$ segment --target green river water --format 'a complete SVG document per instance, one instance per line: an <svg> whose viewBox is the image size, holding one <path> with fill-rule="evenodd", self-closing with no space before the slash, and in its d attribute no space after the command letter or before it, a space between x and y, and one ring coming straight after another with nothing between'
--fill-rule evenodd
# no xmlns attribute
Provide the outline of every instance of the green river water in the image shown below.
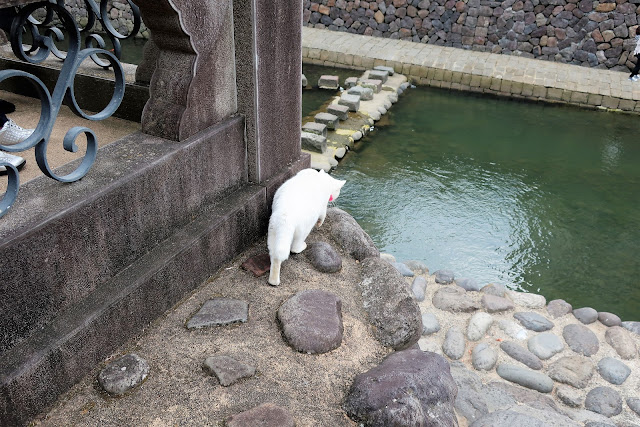
<svg viewBox="0 0 640 427"><path fill-rule="evenodd" d="M575 108L513 101L427 88L416 88L403 95L371 134L339 164L334 176L348 181L336 205L351 213L383 252L394 254L398 260L421 259L432 271L449 268L459 277L469 277L481 283L502 283L512 288L543 294L548 300L563 298L577 308L584 306L615 313L625 320L640 320L640 117L583 110Z"/></svg>

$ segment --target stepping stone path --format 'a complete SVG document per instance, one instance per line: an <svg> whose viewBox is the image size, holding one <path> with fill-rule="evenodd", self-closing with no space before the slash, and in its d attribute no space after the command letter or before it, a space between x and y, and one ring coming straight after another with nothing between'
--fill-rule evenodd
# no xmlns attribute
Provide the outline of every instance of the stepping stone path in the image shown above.
<svg viewBox="0 0 640 427"><path fill-rule="evenodd" d="M244 363L226 355L217 355L206 358L203 367L212 374L216 376L222 386L226 387L233 384L241 379L250 377L254 375L256 370L253 366Z"/></svg>
<svg viewBox="0 0 640 427"><path fill-rule="evenodd" d="M215 326L223 326L238 323L243 323L247 322L248 316L248 303L240 300L228 298L215 298L205 302L199 311L190 318L186 325L187 329L198 329Z"/></svg>
<svg viewBox="0 0 640 427"><path fill-rule="evenodd" d="M130 353L112 362L101 371L98 376L98 382L105 391L111 395L118 396L122 395L142 383L148 376L150 368L146 361L134 353Z"/></svg>
<svg viewBox="0 0 640 427"><path fill-rule="evenodd" d="M316 270L325 273L335 273L341 270L342 266L342 258L334 248L329 244L325 242L315 242L308 247L304 252L307 257Z"/></svg>
<svg viewBox="0 0 640 427"><path fill-rule="evenodd" d="M339 82L339 78L338 76L328 75L323 75L319 78L318 83L318 87L321 89L337 90L340 87Z"/></svg>
<svg viewBox="0 0 640 427"><path fill-rule="evenodd" d="M324 124L327 129L335 130L337 126L339 121L339 117L333 114L327 113L319 113L314 116L315 123Z"/></svg>
<svg viewBox="0 0 640 427"><path fill-rule="evenodd" d="M349 114L349 107L344 105L334 104L332 104L326 108L328 113L336 116L339 120L343 121L348 119L349 117L348 112Z"/></svg>
<svg viewBox="0 0 640 427"><path fill-rule="evenodd" d="M266 403L244 412L229 417L225 422L225 427L246 427L250 426L269 427L295 427L295 421L291 415L284 409L276 405L270 403Z"/></svg>

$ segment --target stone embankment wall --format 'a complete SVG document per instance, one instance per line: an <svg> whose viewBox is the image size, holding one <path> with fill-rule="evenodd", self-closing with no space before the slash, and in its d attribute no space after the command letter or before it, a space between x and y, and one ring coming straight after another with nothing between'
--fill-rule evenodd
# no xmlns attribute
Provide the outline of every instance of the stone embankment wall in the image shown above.
<svg viewBox="0 0 640 427"><path fill-rule="evenodd" d="M440 45L534 58L593 67L627 71L636 61L632 53L635 45L634 37L640 11L640 0L599 1L595 0L507 0L501 1L479 0L374 0L370 1L354 0L304 0L303 24L314 27L380 37L386 37Z"/></svg>

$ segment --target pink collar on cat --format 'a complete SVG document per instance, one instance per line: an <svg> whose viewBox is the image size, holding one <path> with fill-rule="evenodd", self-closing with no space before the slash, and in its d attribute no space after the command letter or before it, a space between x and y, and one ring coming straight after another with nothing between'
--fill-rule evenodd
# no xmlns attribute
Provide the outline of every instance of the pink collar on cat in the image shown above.
<svg viewBox="0 0 640 427"><path fill-rule="evenodd" d="M329 202L333 201L333 197L334 196L330 195Z"/></svg>

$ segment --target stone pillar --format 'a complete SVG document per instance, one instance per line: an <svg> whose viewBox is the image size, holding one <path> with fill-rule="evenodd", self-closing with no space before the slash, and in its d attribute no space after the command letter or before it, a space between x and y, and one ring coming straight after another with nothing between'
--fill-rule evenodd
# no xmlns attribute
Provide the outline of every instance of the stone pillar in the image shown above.
<svg viewBox="0 0 640 427"><path fill-rule="evenodd" d="M285 167L300 158L301 92L302 61L301 56L302 1L298 0L284 0L276 2L269 0L234 0L233 4L235 32L236 66L238 93L238 111L245 117L248 155L249 179L254 182L261 183L273 177Z"/></svg>
<svg viewBox="0 0 640 427"><path fill-rule="evenodd" d="M237 109L233 28L232 0L137 0L143 20L153 35L153 41L159 50L154 73L149 87L150 98L143 111L142 129L145 133L177 141L181 141L236 113Z"/></svg>

